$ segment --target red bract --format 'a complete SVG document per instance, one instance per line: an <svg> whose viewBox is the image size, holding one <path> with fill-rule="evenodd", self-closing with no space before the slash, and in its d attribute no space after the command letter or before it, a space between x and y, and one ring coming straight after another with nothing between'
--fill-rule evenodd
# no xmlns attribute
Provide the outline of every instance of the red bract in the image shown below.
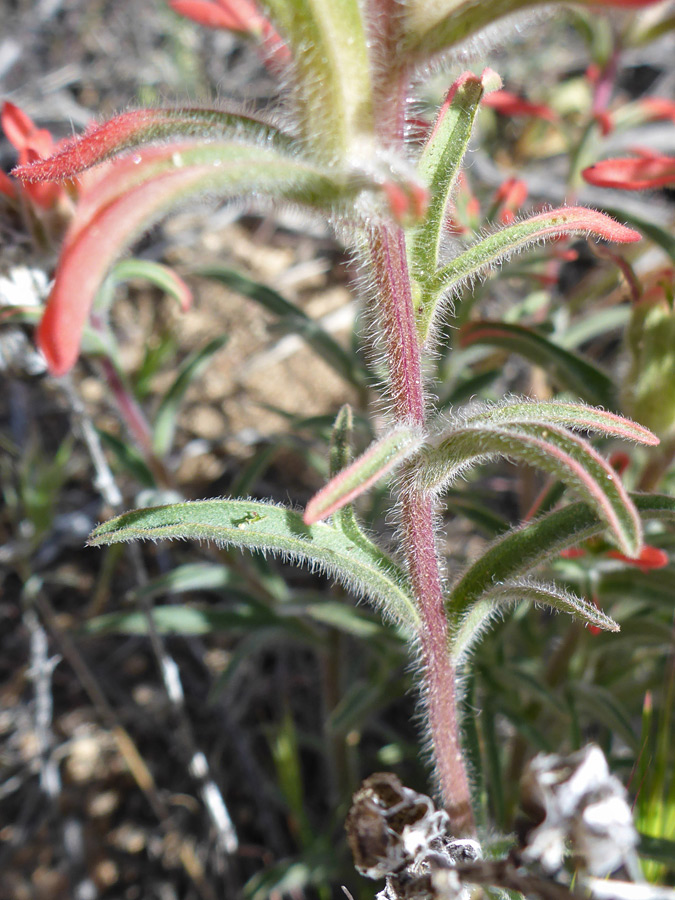
<svg viewBox="0 0 675 900"><path fill-rule="evenodd" d="M662 187L675 183L675 157L660 155L648 155L637 158L613 159L605 160L587 168L582 173L583 177L587 182L596 186L629 190L639 190Z"/></svg>
<svg viewBox="0 0 675 900"><path fill-rule="evenodd" d="M559 116L547 105L533 103L506 90L497 90L483 98L483 104L506 116L529 116L552 122L556 122Z"/></svg>

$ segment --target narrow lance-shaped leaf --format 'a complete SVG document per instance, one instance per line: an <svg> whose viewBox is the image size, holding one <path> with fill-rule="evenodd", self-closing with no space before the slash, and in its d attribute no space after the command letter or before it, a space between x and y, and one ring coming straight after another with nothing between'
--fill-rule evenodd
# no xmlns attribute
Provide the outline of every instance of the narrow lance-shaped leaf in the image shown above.
<svg viewBox="0 0 675 900"><path fill-rule="evenodd" d="M616 622L595 605L556 585L540 584L535 582L514 580L495 586L492 590L487 592L468 609L464 617L451 634L450 643L450 652L456 664L460 664L492 619L506 608L522 601L529 601L533 604L569 614L597 628L617 633L621 629Z"/></svg>
<svg viewBox="0 0 675 900"><path fill-rule="evenodd" d="M453 587L446 601L446 611L451 621L457 624L474 604L494 589L495 585L516 579L549 562L563 551L602 533L606 526L593 509L584 503L577 502L547 514L503 536L489 547L474 564L470 566ZM675 498L664 495L648 494L632 494L631 499L642 519L659 519L675 521Z"/></svg>
<svg viewBox="0 0 675 900"><path fill-rule="evenodd" d="M311 499L306 508L304 518L305 524L312 524L326 518L361 494L416 451L422 443L423 438L419 430L406 426L401 426L375 442L349 466L333 477L329 483Z"/></svg>
<svg viewBox="0 0 675 900"><path fill-rule="evenodd" d="M377 603L384 612L399 621L413 635L418 630L419 618L406 578L393 561L383 562L385 555L381 550L352 541L340 531L326 524L305 525L299 512L259 502L226 499L191 502L133 511L109 520L96 528L90 537L89 544L95 546L140 539L191 539L212 541L221 546L235 546L261 552L273 552L310 565L324 572Z"/></svg>
<svg viewBox="0 0 675 900"><path fill-rule="evenodd" d="M521 422L542 423L581 429L595 433L625 439L652 446L658 445L659 439L645 427L626 418L607 411L582 404L556 400L546 401L518 400L514 398L503 403L484 407L469 414L465 420L467 424L479 424L483 422L493 422L499 424L508 424Z"/></svg>
<svg viewBox="0 0 675 900"><path fill-rule="evenodd" d="M175 299L183 312L187 311L192 305L192 292L186 283L174 270L167 266L150 260L133 258L123 260L116 264L111 271L108 280L116 284L122 283L134 279L141 279L149 282Z"/></svg>
<svg viewBox="0 0 675 900"><path fill-rule="evenodd" d="M520 325L493 320L472 321L463 326L460 335L460 346L465 347L481 344L498 347L520 354L534 364L542 367L557 385L596 405L610 407L616 404L615 385L608 375L579 355L561 347L533 329Z"/></svg>
<svg viewBox="0 0 675 900"><path fill-rule="evenodd" d="M424 221L413 231L410 251L411 269L415 278L423 281L436 271L440 245L443 237L448 205L472 131L475 117L485 90L500 86L499 76L487 68L480 77L470 72L463 73L452 85L439 112L421 155L417 168L420 178L429 187L431 199Z"/></svg>
<svg viewBox="0 0 675 900"><path fill-rule="evenodd" d="M63 374L71 368L77 357L81 333L96 293L110 265L137 235L174 206L190 197L209 192L225 198L254 195L295 202L311 208L330 208L347 196L354 196L364 185L362 176L336 173L334 177L310 163L272 150L233 143L181 144L148 151L136 166L124 160L120 172L115 165L84 201L66 237L46 311L38 332L38 339L53 374Z"/></svg>
<svg viewBox="0 0 675 900"><path fill-rule="evenodd" d="M331 478L337 477L338 473L347 467L351 461L352 457L351 445L353 426L353 413L350 404L344 404L338 412L332 429L329 456L329 473Z"/></svg>
<svg viewBox="0 0 675 900"><path fill-rule="evenodd" d="M451 295L469 283L505 261L514 253L519 252L537 242L562 235L581 235L592 236L615 242L624 243L637 241L642 238L638 232L619 223L602 213L581 207L565 207L542 213L499 230L473 244L438 271L424 288L417 314L418 332L422 341L426 340L432 323L443 297Z"/></svg>
<svg viewBox="0 0 675 900"><path fill-rule="evenodd" d="M304 141L318 157L330 162L354 149L359 137L372 134L372 99L370 69L361 5L357 0L262 0L261 4L290 48L294 72L293 76L296 105L295 111Z"/></svg>
<svg viewBox="0 0 675 900"><path fill-rule="evenodd" d="M406 40L400 51L426 61L430 54L439 53L465 41L499 18L546 2L546 0L491 0L487 3L474 0L440 0L431 4L426 0L408 0L404 8ZM636 8L647 6L660 0L578 0L586 5L597 6Z"/></svg>
<svg viewBox="0 0 675 900"><path fill-rule="evenodd" d="M630 556L636 556L641 546L642 534L638 515L618 476L607 463L586 441L555 426L531 423L510 423L508 427L476 426L455 430L436 447L426 447L420 455L418 474L420 487L429 490L437 490L449 483L468 467L478 460L495 455L507 456L542 469L565 483L579 496L591 505L612 532L620 548Z"/></svg>
<svg viewBox="0 0 675 900"><path fill-rule="evenodd" d="M42 181L59 181L72 178L83 171L123 152L141 145L171 138L176 139L200 136L215 138L231 137L271 145L279 149L291 149L292 139L263 117L248 113L233 106L230 110L195 107L144 109L124 113L105 122L92 125L85 133L62 144L58 152L48 158L18 167L12 173L20 179L29 182Z"/></svg>
<svg viewBox="0 0 675 900"><path fill-rule="evenodd" d="M211 340L203 347L188 356L180 366L172 384L163 396L154 421L152 442L154 452L162 459L169 451L173 443L178 409L187 390L192 383L206 367L212 358L227 342L228 336L220 336Z"/></svg>
<svg viewBox="0 0 675 900"><path fill-rule="evenodd" d="M349 404L345 404L338 412L332 430L329 457L329 473L331 478L335 477L350 464L352 457L352 449L351 445L353 422L353 413ZM347 538L360 547L374 559L380 559L382 565L386 568L390 565L390 561L370 538L361 525L357 518L351 503L346 503L332 513L332 525L343 532Z"/></svg>

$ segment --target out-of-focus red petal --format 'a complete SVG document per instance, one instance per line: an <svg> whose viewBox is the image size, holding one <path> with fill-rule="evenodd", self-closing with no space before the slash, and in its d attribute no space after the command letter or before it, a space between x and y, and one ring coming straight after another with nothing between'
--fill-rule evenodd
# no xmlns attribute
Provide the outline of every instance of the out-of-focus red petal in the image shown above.
<svg viewBox="0 0 675 900"><path fill-rule="evenodd" d="M602 136L608 136L614 129L614 122L611 113L604 111L599 111L595 113L594 117L600 129Z"/></svg>
<svg viewBox="0 0 675 900"><path fill-rule="evenodd" d="M205 27L229 30L242 33L248 33L250 29L249 23L234 11L210 0L170 0L169 4L173 11Z"/></svg>
<svg viewBox="0 0 675 900"><path fill-rule="evenodd" d="M609 458L609 462L613 469L620 475L622 475L630 465L630 456L623 451L615 451Z"/></svg>
<svg viewBox="0 0 675 900"><path fill-rule="evenodd" d="M564 550L560 552L560 557L567 559L574 559L586 556L588 552L584 549L579 547L573 547Z"/></svg>
<svg viewBox="0 0 675 900"><path fill-rule="evenodd" d="M0 169L0 193L13 199L16 195L16 188L14 182Z"/></svg>
<svg viewBox="0 0 675 900"><path fill-rule="evenodd" d="M528 188L525 181L512 177L505 180L500 186L495 193L493 202L499 207L501 207L499 217L502 224L510 224L515 221L515 214L521 207L527 198L528 194Z"/></svg>
<svg viewBox="0 0 675 900"><path fill-rule="evenodd" d="M639 568L643 571L647 571L651 569L659 569L668 565L669 559L666 552L658 548L645 544L639 556L634 558L626 556L617 550L612 550L608 552L608 556Z"/></svg>
<svg viewBox="0 0 675 900"><path fill-rule="evenodd" d="M583 170L582 175L587 182L596 186L622 189L627 190L638 190L662 187L675 183L675 157L651 155L646 157L634 158L611 159L605 160Z"/></svg>
<svg viewBox="0 0 675 900"><path fill-rule="evenodd" d="M675 122L675 101L667 98L657 97L646 97L639 101L639 104L646 114L648 118L656 120L669 119Z"/></svg>
<svg viewBox="0 0 675 900"><path fill-rule="evenodd" d="M506 116L529 116L553 122L558 120L557 114L547 105L533 103L506 90L497 90L483 98L483 104Z"/></svg>
<svg viewBox="0 0 675 900"><path fill-rule="evenodd" d="M37 129L31 118L20 108L8 101L5 101L0 114L0 122L5 135L11 144L19 151L23 149L27 140Z"/></svg>

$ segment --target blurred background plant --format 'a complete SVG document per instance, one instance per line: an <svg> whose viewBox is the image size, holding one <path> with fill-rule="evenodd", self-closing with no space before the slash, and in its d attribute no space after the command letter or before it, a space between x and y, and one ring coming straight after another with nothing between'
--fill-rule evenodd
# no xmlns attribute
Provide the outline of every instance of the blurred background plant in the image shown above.
<svg viewBox="0 0 675 900"><path fill-rule="evenodd" d="M2 870L7 872L7 897L331 896L345 883L356 897L373 894L354 874L341 831L351 795L363 776L386 767L425 792L429 776L419 749L405 643L395 628L317 576L254 556L190 544L84 552L82 543L96 521L129 506L221 494L304 504L327 477L327 448L335 412L346 399L354 406L357 449L368 446L377 426L364 412L380 373L361 351L356 307L346 285L352 266L318 223L294 214L255 216L211 204L157 227L108 278L85 336L84 355L73 377L50 382L26 335L41 313L61 223L52 214L54 197L37 199L9 178L0 182L3 401L3 691ZM543 399L565 394L629 414L661 435L660 448L617 448L613 460L627 487L671 492L675 400L672 395L673 207L665 182L650 194L621 194L586 184L589 167L641 147L668 157L674 149L672 3L633 13L565 11L517 19L503 45L479 51L503 77L505 89L487 96L458 195L453 230L460 246L492 223L567 201L603 208L642 231L646 239L622 253L565 240L520 257L458 298L439 352L429 364L441 408L515 392ZM520 603L478 645L464 699L466 740L479 823L507 836L515 827L518 779L533 752L577 749L593 738L634 796L645 876L673 884L675 792L672 710L675 679L671 532L651 522L645 558L630 562L597 538L553 561L549 574L620 621L622 634L603 634ZM151 9L74 3L11 6L0 53L3 95L59 137L124 104L227 90L255 105L274 97L275 83L253 50L228 31L205 32L158 3ZM448 493L447 555L454 571L478 556L487 540L559 502L563 489L529 470L491 462ZM386 487L377 487L358 507L370 530L394 539ZM429 79L419 111L420 129L427 127L455 72ZM5 115L2 160L8 171L22 147ZM196 307L183 317L191 293L167 263L189 280Z"/></svg>

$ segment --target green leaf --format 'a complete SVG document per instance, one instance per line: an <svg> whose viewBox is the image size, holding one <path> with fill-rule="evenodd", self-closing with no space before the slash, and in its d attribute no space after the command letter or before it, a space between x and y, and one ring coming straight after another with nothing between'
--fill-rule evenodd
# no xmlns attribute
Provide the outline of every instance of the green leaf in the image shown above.
<svg viewBox="0 0 675 900"><path fill-rule="evenodd" d="M182 279L168 266L149 260L130 258L118 262L111 271L108 280L114 284L118 284L132 280L139 279L149 282L176 300L183 311L187 310L192 302L192 296L188 287Z"/></svg>
<svg viewBox="0 0 675 900"><path fill-rule="evenodd" d="M521 10L546 3L548 0L490 0L484 3L473 0L441 0L431 3L426 0L407 0L403 10L406 39L399 52L427 63L430 55L440 53L468 40L486 27L503 17ZM592 7L597 0L576 0ZM616 2L617 6L630 4Z"/></svg>
<svg viewBox="0 0 675 900"><path fill-rule="evenodd" d="M345 633L361 638L372 638L382 634L383 630L382 624L370 618L362 612L347 603L342 603L331 601L323 601L319 603L308 604L302 607L302 613L315 621Z"/></svg>
<svg viewBox="0 0 675 900"><path fill-rule="evenodd" d="M485 89L482 79L470 72L466 72L453 84L439 113L417 165L418 175L429 188L431 201L423 222L412 233L410 243L411 269L415 278L423 282L436 271L448 206L468 143L477 111Z"/></svg>
<svg viewBox="0 0 675 900"><path fill-rule="evenodd" d="M310 317L299 307L287 300L275 290L240 273L224 266L217 265L201 268L196 271L198 275L218 281L240 294L253 300L265 309L279 317L279 322L285 331L298 334L313 350L343 378L360 389L364 386L364 375L356 358L346 351L320 324Z"/></svg>
<svg viewBox="0 0 675 900"><path fill-rule="evenodd" d="M457 628L453 630L450 642L451 653L457 664L461 663L476 641L481 636L492 619L501 614L506 607L512 606L522 601L528 601L536 605L567 613L591 625L612 632L620 631L618 624L595 605L556 585L542 584L526 581L510 581L496 586L471 606Z"/></svg>
<svg viewBox="0 0 675 900"><path fill-rule="evenodd" d="M500 347L523 356L532 363L543 368L555 383L563 389L569 390L593 405L611 408L615 407L615 385L608 375L578 355L564 349L534 330L520 325L508 324L494 319L467 323L461 330L460 343L464 347L480 344Z"/></svg>
<svg viewBox="0 0 675 900"><path fill-rule="evenodd" d="M601 534L605 526L591 508L580 501L547 514L506 535L491 545L454 585L446 601L446 609L451 622L458 623L478 601L498 584L522 577L538 566L551 561L562 551L575 546L592 537ZM632 494L631 498L643 519L662 519L675 521L675 498L654 494Z"/></svg>
<svg viewBox="0 0 675 900"><path fill-rule="evenodd" d="M398 620L414 635L418 627L419 618L406 578L394 563L388 560L383 552L368 542L350 540L344 533L326 524L305 525L299 512L260 502L237 500L206 500L133 511L117 517L97 527L90 537L89 544L95 546L139 539L191 539L212 541L221 546L236 546L256 551L278 553L300 562L306 562L380 605L384 612Z"/></svg>
<svg viewBox="0 0 675 900"><path fill-rule="evenodd" d="M665 838L655 837L646 834L640 833L639 838L638 852L641 857L665 864L672 868L675 857L675 840L670 840Z"/></svg>
<svg viewBox="0 0 675 900"><path fill-rule="evenodd" d="M150 579L146 583L135 588L132 593L133 598L151 600L167 595L173 596L193 592L212 592L220 594L226 591L230 595L234 592L238 593L244 588L244 580L227 566L214 563L198 562L179 565L168 572Z"/></svg>
<svg viewBox="0 0 675 900"><path fill-rule="evenodd" d="M330 162L342 157L354 146L360 136L372 133L372 99L370 69L364 24L359 0L263 0L262 4L290 48L293 59L292 81L295 97L295 118L299 123L303 139L317 157Z"/></svg>
<svg viewBox="0 0 675 900"><path fill-rule="evenodd" d="M209 341L205 346L189 355L179 367L177 374L173 382L163 397L154 420L153 435L153 451L162 459L170 450L173 443L177 417L180 405L188 388L202 373L214 355L225 346L228 336L220 336Z"/></svg>
<svg viewBox="0 0 675 900"><path fill-rule="evenodd" d="M449 483L477 461L497 455L519 460L543 470L567 484L579 497L592 506L610 529L623 552L630 556L638 556L642 536L639 518L619 477L604 459L584 440L556 426L536 423L515 422L505 426L470 426L463 428L455 428L436 446L426 446L420 454L417 472L420 487L427 490L437 490Z"/></svg>
<svg viewBox="0 0 675 900"><path fill-rule="evenodd" d="M458 294L462 287L472 282L509 259L512 255L536 243L563 235L575 234L598 237L607 240L622 243L640 240L640 234L599 212L582 207L564 207L539 214L509 226L501 228L470 246L433 275L425 285L421 303L418 312L418 330L422 341L426 339L434 317L444 297Z"/></svg>
<svg viewBox="0 0 675 900"><path fill-rule="evenodd" d="M330 451L330 462L329 473L331 478L335 477L339 472L348 466L352 458L351 446L353 426L353 413L350 404L344 404L339 410L334 422L331 434Z"/></svg>
<svg viewBox="0 0 675 900"><path fill-rule="evenodd" d="M383 437L371 444L369 448L348 466L332 478L327 485L312 498L307 505L304 517L305 524L310 525L330 516L337 510L349 503L412 455L419 447L423 439L419 429L406 426L399 426Z"/></svg>
<svg viewBox="0 0 675 900"><path fill-rule="evenodd" d="M537 401L513 398L498 404L485 406L475 412L470 412L466 419L467 424L479 424L485 422L493 422L499 424L540 423L578 429L653 446L658 445L659 439L645 427L626 418L604 410L581 404L558 400L546 401Z"/></svg>
<svg viewBox="0 0 675 900"><path fill-rule="evenodd" d="M128 472L144 487L153 489L157 486L155 477L142 455L133 445L102 429L96 429L102 442L112 453L120 466Z"/></svg>
<svg viewBox="0 0 675 900"><path fill-rule="evenodd" d="M475 490L470 489L466 491L451 490L446 493L446 507L459 514L464 516L478 527L487 537L492 538L509 530L509 522L503 517L478 500L475 495Z"/></svg>

